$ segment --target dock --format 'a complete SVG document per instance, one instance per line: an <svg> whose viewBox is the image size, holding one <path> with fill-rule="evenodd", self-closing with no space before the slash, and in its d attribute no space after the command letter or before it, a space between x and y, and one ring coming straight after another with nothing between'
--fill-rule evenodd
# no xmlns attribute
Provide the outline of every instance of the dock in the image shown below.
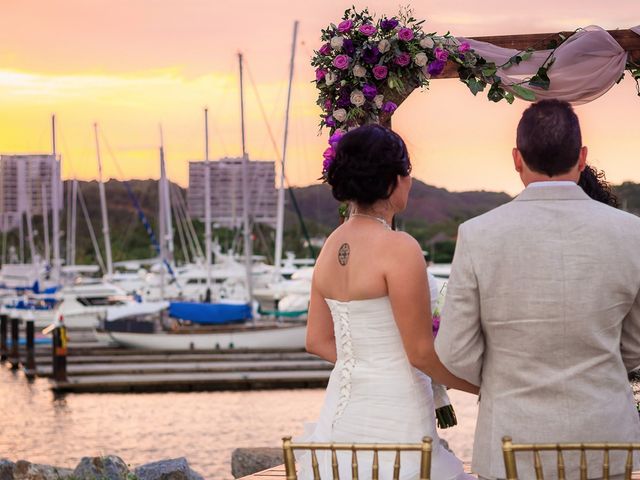
<svg viewBox="0 0 640 480"><path fill-rule="evenodd" d="M101 345L97 342L90 331L72 331L69 336L62 374L53 353L55 347L47 345L20 346L17 357L12 347L8 352L6 364L9 368L22 369L28 379L47 378L55 393L127 393L205 391L297 388L325 388L333 365L301 350L251 350L223 349L174 351L117 348Z"/></svg>

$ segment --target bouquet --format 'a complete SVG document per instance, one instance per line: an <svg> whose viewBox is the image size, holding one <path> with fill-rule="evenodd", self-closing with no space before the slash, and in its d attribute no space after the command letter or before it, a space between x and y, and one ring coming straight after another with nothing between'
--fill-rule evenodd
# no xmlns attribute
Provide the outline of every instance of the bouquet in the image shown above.
<svg viewBox="0 0 640 480"><path fill-rule="evenodd" d="M437 427L444 429L457 425L457 420L455 412L447 394L446 389L443 385L432 382L432 387L434 402L436 410ZM440 315L446 293L446 283L441 290L432 316L433 322L433 335L436 336L439 328L440 320Z"/></svg>

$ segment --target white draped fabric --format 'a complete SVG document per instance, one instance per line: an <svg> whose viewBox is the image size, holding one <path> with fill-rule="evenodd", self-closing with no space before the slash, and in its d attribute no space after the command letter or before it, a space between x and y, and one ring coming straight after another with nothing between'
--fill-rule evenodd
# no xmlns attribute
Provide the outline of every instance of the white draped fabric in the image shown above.
<svg viewBox="0 0 640 480"><path fill-rule="evenodd" d="M587 103L606 93L621 77L625 69L628 54L607 31L597 26L589 26L573 35L558 47L554 53L555 62L547 72L551 82L548 90L531 87L527 84L522 85L534 91L538 100L553 98L564 100L576 105ZM498 69L498 74L501 78L506 89L513 93L509 86L535 74L550 54L552 50L540 50L534 52L530 59L504 69ZM459 38L459 40L468 42L474 50L488 61L500 66L521 51L496 46L492 44L471 39ZM640 36L640 25L630 29Z"/></svg>

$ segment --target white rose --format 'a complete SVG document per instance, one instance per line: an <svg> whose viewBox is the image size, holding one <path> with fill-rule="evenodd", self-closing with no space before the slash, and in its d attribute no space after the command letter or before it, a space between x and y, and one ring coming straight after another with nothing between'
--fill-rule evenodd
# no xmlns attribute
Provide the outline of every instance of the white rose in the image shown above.
<svg viewBox="0 0 640 480"><path fill-rule="evenodd" d="M426 79L430 79L431 77L431 76L428 71L428 66L426 65L424 66L423 66L421 70Z"/></svg>
<svg viewBox="0 0 640 480"><path fill-rule="evenodd" d="M427 37L422 38L420 41L420 47L426 49L430 49L434 47L434 42L432 38L427 36Z"/></svg>
<svg viewBox="0 0 640 480"><path fill-rule="evenodd" d="M378 50L383 54L389 51L391 47L391 43L386 39L382 39L378 44Z"/></svg>
<svg viewBox="0 0 640 480"><path fill-rule="evenodd" d="M347 84L346 80L341 80L340 84L341 86L345 86Z"/></svg>
<svg viewBox="0 0 640 480"><path fill-rule="evenodd" d="M366 68L358 64L356 64L353 68L353 75L356 77L363 77L365 76L367 71Z"/></svg>
<svg viewBox="0 0 640 480"><path fill-rule="evenodd" d="M373 101L376 107L380 109L383 105L384 97L382 94L379 94L374 97Z"/></svg>
<svg viewBox="0 0 640 480"><path fill-rule="evenodd" d="M335 50L339 50L342 49L344 41L344 37L340 36L335 36L331 38L330 43L331 47Z"/></svg>
<svg viewBox="0 0 640 480"><path fill-rule="evenodd" d="M357 107L363 106L366 100L362 91L358 90L354 90L351 94L350 99L351 103Z"/></svg>
<svg viewBox="0 0 640 480"><path fill-rule="evenodd" d="M414 56L414 61L416 65L420 67L424 67L428 62L428 58L426 54L422 52L419 53Z"/></svg>
<svg viewBox="0 0 640 480"><path fill-rule="evenodd" d="M333 117L336 121L340 122L344 122L346 120L347 114L346 110L342 108L333 111Z"/></svg>
<svg viewBox="0 0 640 480"><path fill-rule="evenodd" d="M328 72L325 76L325 82L327 86L330 86L336 82L338 77L337 74L336 74L332 72Z"/></svg>

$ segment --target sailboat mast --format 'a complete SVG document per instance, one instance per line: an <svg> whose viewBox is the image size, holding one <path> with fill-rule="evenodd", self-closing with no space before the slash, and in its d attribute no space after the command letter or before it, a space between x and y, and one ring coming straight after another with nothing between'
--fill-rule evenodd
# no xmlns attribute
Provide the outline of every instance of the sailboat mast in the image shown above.
<svg viewBox="0 0 640 480"><path fill-rule="evenodd" d="M94 123L94 129L96 148L98 167L98 181L100 200L103 229L102 228L105 246L107 275L108 279L112 278L113 272L112 255L111 248L109 226L106 199L105 188L103 180L102 166L99 143L97 123Z"/></svg>
<svg viewBox="0 0 640 480"><path fill-rule="evenodd" d="M162 144L161 147L161 170L162 196L163 211L165 219L165 236L163 240L166 246L166 252L167 258L164 259L170 263L173 261L174 248L173 239L173 233L172 214L171 203L169 194L170 190L169 182L167 177L164 146L163 141L163 137L161 137Z"/></svg>
<svg viewBox="0 0 640 480"><path fill-rule="evenodd" d="M277 280L280 276L281 265L282 261L284 226L285 181L285 165L287 152L288 140L289 119L291 95L294 71L294 63L297 39L298 26L299 22L295 20L294 24L289 76L289 80L285 118L282 158L280 168L280 176L278 189L276 227L275 250L275 275Z"/></svg>
<svg viewBox="0 0 640 480"><path fill-rule="evenodd" d="M212 240L211 223L211 203L210 180L209 142L208 113L208 109L204 108L205 130L205 148L204 197L205 234L206 278L206 287L209 292L211 288L211 263L212 259L211 244Z"/></svg>
<svg viewBox="0 0 640 480"><path fill-rule="evenodd" d="M53 258L53 265L52 276L57 282L60 278L60 220L59 216L60 184L60 162L58 161L56 149L56 122L55 115L52 115L52 152L54 159L51 182L52 202L51 201L52 217L52 236Z"/></svg>
<svg viewBox="0 0 640 480"><path fill-rule="evenodd" d="M72 181L71 204L71 226L69 242L70 246L70 250L69 263L75 265L76 255L76 246L77 224L78 183L77 178Z"/></svg>
<svg viewBox="0 0 640 480"><path fill-rule="evenodd" d="M243 81L243 55L238 53L239 63L240 95L241 119L242 149L242 188L244 236L244 245L247 291L248 301L251 302L253 298L252 271L252 258L251 229L249 210L249 172L248 157L246 149L245 127L244 104Z"/></svg>
<svg viewBox="0 0 640 480"><path fill-rule="evenodd" d="M166 273L165 271L167 259L166 238L166 217L164 213L166 207L164 200L164 184L163 180L164 172L164 156L163 137L162 126L160 126L160 146L159 150L160 160L160 180L158 183L158 205L159 207L158 218L160 245L160 297L163 301L165 297L165 287Z"/></svg>
<svg viewBox="0 0 640 480"><path fill-rule="evenodd" d="M48 209L47 198L47 189L46 184L42 183L41 186L41 202L43 222L44 238L44 260L47 265L50 264L50 250L49 227Z"/></svg>

